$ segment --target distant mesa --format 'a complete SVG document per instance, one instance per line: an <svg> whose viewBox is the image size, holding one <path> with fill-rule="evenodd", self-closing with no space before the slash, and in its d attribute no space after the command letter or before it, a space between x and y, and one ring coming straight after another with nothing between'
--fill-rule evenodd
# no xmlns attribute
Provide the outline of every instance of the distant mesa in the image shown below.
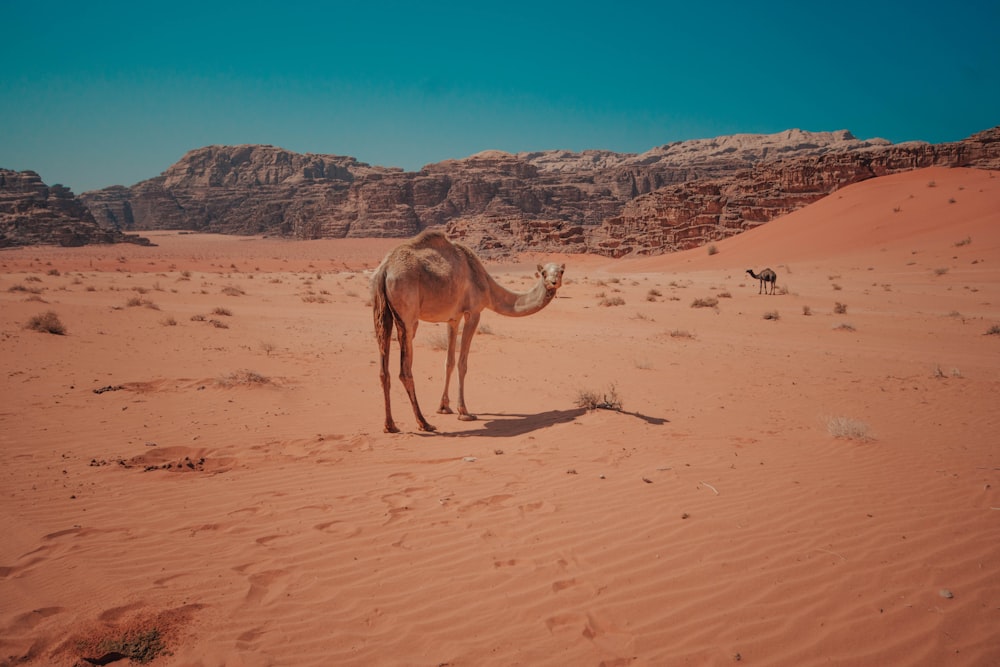
<svg viewBox="0 0 1000 667"><path fill-rule="evenodd" d="M99 224L81 199L75 196L69 189L59 185L47 186L38 174L32 171L17 172L0 168L0 247L24 246L44 244L68 246L127 242L145 245L151 245L148 239Z"/></svg>
<svg viewBox="0 0 1000 667"><path fill-rule="evenodd" d="M73 196L66 188L45 186L34 172L6 172L0 184L0 243L64 242L107 242L102 237L142 242L125 232L170 229L244 235L263 234L301 239L361 237L409 237L428 227L440 227L482 253L494 256L529 250L596 253L611 257L669 252L694 247L737 234L809 204L842 187L869 178L931 166L1000 168L1000 130L999 126L954 143L907 142L895 145L883 139L859 140L848 131L814 132L793 129L771 135L743 134L670 143L636 154L597 150L577 152L559 150L512 153L488 149L465 158L430 164L415 172L366 164L348 156L300 154L269 145L210 146L192 150L159 176L128 187L114 186ZM31 215L12 200L25 198L32 191ZM67 232L70 218L89 232ZM32 220L39 220L47 232L31 232ZM35 185L9 187L6 182L32 180ZM63 223L57 224L50 218L58 211ZM20 210L17 225L10 220Z"/></svg>

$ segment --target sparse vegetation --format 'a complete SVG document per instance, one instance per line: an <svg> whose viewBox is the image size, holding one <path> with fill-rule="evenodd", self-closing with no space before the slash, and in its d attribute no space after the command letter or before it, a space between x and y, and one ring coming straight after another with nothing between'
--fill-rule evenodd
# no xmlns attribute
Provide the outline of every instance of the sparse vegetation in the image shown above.
<svg viewBox="0 0 1000 667"><path fill-rule="evenodd" d="M192 321L206 321L206 316L201 314L195 314L190 317L191 322Z"/></svg>
<svg viewBox="0 0 1000 667"><path fill-rule="evenodd" d="M810 306L808 305L803 305L802 308L802 314L806 316L810 316L812 315L812 311Z"/></svg>
<svg viewBox="0 0 1000 667"><path fill-rule="evenodd" d="M956 247L960 247L971 244L972 241L971 236L968 236L963 239L959 241L954 244Z"/></svg>
<svg viewBox="0 0 1000 667"><path fill-rule="evenodd" d="M598 305L606 307L616 306L620 306L625 304L625 300L620 296L613 296L609 297L606 297L600 300Z"/></svg>
<svg viewBox="0 0 1000 667"><path fill-rule="evenodd" d="M712 256L718 254L719 250L718 249L714 244L711 244L707 246L707 251L708 255Z"/></svg>
<svg viewBox="0 0 1000 667"><path fill-rule="evenodd" d="M221 293L228 296L240 296L245 295L245 291L241 288L234 286L230 285L222 288Z"/></svg>
<svg viewBox="0 0 1000 667"><path fill-rule="evenodd" d="M54 311L46 311L46 312L33 316L25 326L28 329L39 332L60 335L64 335L67 331L58 316Z"/></svg>
<svg viewBox="0 0 1000 667"><path fill-rule="evenodd" d="M778 311L768 311L763 314L763 319L768 320L779 320L780 318Z"/></svg>
<svg viewBox="0 0 1000 667"><path fill-rule="evenodd" d="M173 316L169 316L161 320L161 324L165 326L177 326L177 320Z"/></svg>
<svg viewBox="0 0 1000 667"><path fill-rule="evenodd" d="M608 390L602 394L587 390L581 390L578 394L576 401L577 407L583 408L588 410L603 409L621 411L623 407L622 399L618 396L615 384L611 384Z"/></svg>
<svg viewBox="0 0 1000 667"><path fill-rule="evenodd" d="M848 308L846 304L840 302L836 302L833 310L835 314L846 314Z"/></svg>
<svg viewBox="0 0 1000 667"><path fill-rule="evenodd" d="M678 338L693 339L695 335L686 330L675 329L669 332L669 334L672 338Z"/></svg>
<svg viewBox="0 0 1000 667"><path fill-rule="evenodd" d="M718 299L714 297L709 297L705 298L697 298L692 302L691 307L694 308L713 308L717 307L718 303Z"/></svg>
<svg viewBox="0 0 1000 667"><path fill-rule="evenodd" d="M850 331L852 332L856 330L854 326L850 323L844 322L831 327L835 330Z"/></svg>
<svg viewBox="0 0 1000 667"><path fill-rule="evenodd" d="M220 316L232 316L232 312L228 309L223 307L216 307L212 312L212 314Z"/></svg>
<svg viewBox="0 0 1000 667"><path fill-rule="evenodd" d="M1000 325L992 325L985 333L985 335L996 335L1000 336Z"/></svg>
<svg viewBox="0 0 1000 667"><path fill-rule="evenodd" d="M833 437L867 442L874 439L871 433L869 425L864 422L844 416L830 417L827 421L827 427L829 432Z"/></svg>
<svg viewBox="0 0 1000 667"><path fill-rule="evenodd" d="M230 373L217 379L217 384L225 387L240 386L255 386L271 384L271 380L258 372L247 369Z"/></svg>
<svg viewBox="0 0 1000 667"><path fill-rule="evenodd" d="M940 276L944 275L949 272L949 268L947 267L938 267L933 270L933 271L936 276Z"/></svg>

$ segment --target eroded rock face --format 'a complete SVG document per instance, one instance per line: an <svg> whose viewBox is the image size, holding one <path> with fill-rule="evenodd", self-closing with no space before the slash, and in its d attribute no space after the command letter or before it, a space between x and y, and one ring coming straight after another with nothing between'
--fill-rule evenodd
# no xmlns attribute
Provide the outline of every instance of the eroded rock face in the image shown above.
<svg viewBox="0 0 1000 667"><path fill-rule="evenodd" d="M427 227L445 226L450 233L489 255L526 250L600 253L611 256L663 252L690 247L734 234L815 201L842 186L872 177L932 165L1000 167L1000 127L959 142L935 145L922 143L892 144L882 139L858 140L846 131L815 133L793 130L771 135L739 135L666 144L641 154L623 154L606 151L547 151L513 154L490 150L462 159L427 165L417 173L372 166L348 157L292 153L272 146L212 146L191 151L158 177L124 188L117 186L81 195L99 224L112 229L183 229L238 234L274 234L306 239L330 237L408 237Z"/></svg>
<svg viewBox="0 0 1000 667"><path fill-rule="evenodd" d="M36 172L0 169L0 247L21 246L43 244L57 244L67 246L78 246L87 244L128 242L148 244L148 240L134 235L126 235L114 229L101 228L85 205L69 189L59 185L47 186Z"/></svg>

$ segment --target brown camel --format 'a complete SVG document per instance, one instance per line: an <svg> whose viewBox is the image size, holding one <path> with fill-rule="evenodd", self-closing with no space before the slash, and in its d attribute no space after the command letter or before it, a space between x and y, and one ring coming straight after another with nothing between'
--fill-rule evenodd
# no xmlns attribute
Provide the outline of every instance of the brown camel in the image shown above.
<svg viewBox="0 0 1000 667"><path fill-rule="evenodd" d="M447 322L449 335L445 386L438 413L450 414L449 383L454 366L459 320L465 319L458 358L458 411L460 420L476 420L475 416L469 413L465 404L464 383L472 339L477 330L481 313L485 307L505 316L519 317L534 314L548 305L561 285L565 266L552 263L538 266L539 283L524 294L507 290L494 280L472 250L460 244L451 243L441 231L426 230L389 252L376 271L372 280L374 325L380 352L380 377L384 395L386 432L399 432L391 416L390 401L389 352L393 326L397 329L401 350L400 379L406 389L420 430L435 431L422 414L417 401L412 370L414 337L420 320L431 322Z"/></svg>
<svg viewBox="0 0 1000 667"><path fill-rule="evenodd" d="M776 274L771 268L766 268L756 275L752 269L748 269L746 272L754 278L760 281L759 295L763 289L763 293L767 294L767 283L770 283L771 287L770 294L774 294L774 290L777 278Z"/></svg>

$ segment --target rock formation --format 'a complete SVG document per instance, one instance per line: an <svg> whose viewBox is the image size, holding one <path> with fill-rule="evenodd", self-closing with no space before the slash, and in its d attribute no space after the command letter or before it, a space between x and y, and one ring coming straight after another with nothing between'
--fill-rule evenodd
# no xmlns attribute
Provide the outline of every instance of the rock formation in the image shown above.
<svg viewBox="0 0 1000 667"><path fill-rule="evenodd" d="M159 176L126 188L118 186L80 195L100 224L119 230L181 229L240 234L273 234L305 239L329 237L411 236L424 228L440 226L487 255L530 249L601 253L610 256L678 250L729 236L815 201L840 187L872 177L931 165L1000 167L1000 127L958 142L935 145L917 142L894 145L882 139L858 140L846 131L816 133L793 130L771 135L739 135L666 144L641 154L623 154L606 151L546 151L512 154L490 150L462 159L430 164L415 173L369 165L348 157L294 153L272 146L214 146L193 150Z"/></svg>
<svg viewBox="0 0 1000 667"><path fill-rule="evenodd" d="M118 230L103 228L98 224L86 206L69 189L59 185L47 186L38 174L32 171L15 171L0 169L0 247L21 246L43 244L57 244L65 246L76 246L88 244L128 242L149 244L147 239L133 235L127 235Z"/></svg>

